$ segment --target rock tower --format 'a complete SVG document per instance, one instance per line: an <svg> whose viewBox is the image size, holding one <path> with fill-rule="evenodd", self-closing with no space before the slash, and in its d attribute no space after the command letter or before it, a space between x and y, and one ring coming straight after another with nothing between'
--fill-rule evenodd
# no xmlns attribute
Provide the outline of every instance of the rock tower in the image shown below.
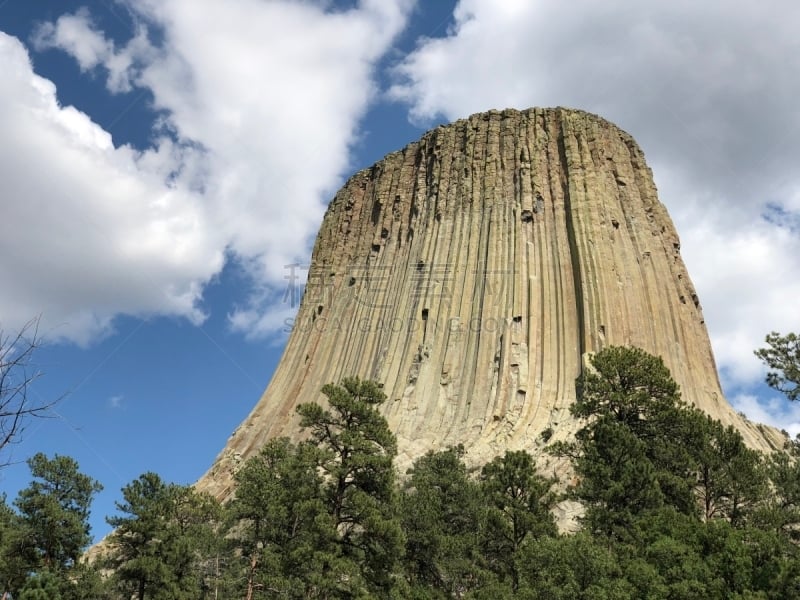
<svg viewBox="0 0 800 600"><path fill-rule="evenodd" d="M664 358L687 401L740 430L751 447L768 450L782 443L776 431L750 423L734 412L723 397L699 301L682 260L678 235L658 195L642 152L630 135L597 116L573 109L490 110L438 128L352 177L331 201L315 243L305 291L282 359L262 397L197 486L223 497L229 495L232 470L273 436L298 436L297 404L321 400L320 387L350 374L381 381L388 399L382 410L398 439L400 468L428 450L463 443L472 461L483 462L507 449L526 449L541 456L546 439L567 439L576 429L568 408L575 399L575 381L589 354L607 345L635 345Z"/></svg>

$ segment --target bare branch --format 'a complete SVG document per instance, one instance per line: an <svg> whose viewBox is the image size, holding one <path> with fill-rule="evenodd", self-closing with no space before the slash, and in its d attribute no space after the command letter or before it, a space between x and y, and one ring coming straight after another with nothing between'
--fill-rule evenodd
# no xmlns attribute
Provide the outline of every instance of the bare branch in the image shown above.
<svg viewBox="0 0 800 600"><path fill-rule="evenodd" d="M45 417L57 401L48 402L40 399L31 391L32 383L40 377L41 373L32 362L33 355L41 344L39 329L40 318L36 317L27 322L16 334L9 334L0 329L0 453L7 449L8 445L18 442L29 419ZM0 460L0 467L9 464L9 460Z"/></svg>

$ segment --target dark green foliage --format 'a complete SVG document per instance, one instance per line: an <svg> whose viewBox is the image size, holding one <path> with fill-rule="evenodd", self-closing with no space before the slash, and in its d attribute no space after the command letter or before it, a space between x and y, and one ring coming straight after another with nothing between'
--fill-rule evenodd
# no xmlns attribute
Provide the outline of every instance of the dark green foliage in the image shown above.
<svg viewBox="0 0 800 600"><path fill-rule="evenodd" d="M630 428L639 437L647 437L656 433L654 426L672 414L680 399L679 389L660 357L653 356L638 348L611 346L591 356L591 369L586 369L577 382L578 401L572 408L572 413L579 417L603 415Z"/></svg>
<svg viewBox="0 0 800 600"><path fill-rule="evenodd" d="M7 504L5 495L1 495L0 500L0 594L7 590L15 590L22 586L29 570L18 549L21 545L22 530L18 515Z"/></svg>
<svg viewBox="0 0 800 600"><path fill-rule="evenodd" d="M396 450L396 441L385 420L376 409L386 398L379 386L374 382L350 378L344 380L340 386L329 384L322 388L322 392L327 398L329 409L313 403L300 405L297 410L302 418L301 426L308 429L315 444L323 450L321 466L333 485L328 488L328 501L336 520L343 524L353 519L351 504L355 496L366 493L378 502L390 500L393 493L394 473L392 465Z"/></svg>
<svg viewBox="0 0 800 600"><path fill-rule="evenodd" d="M772 484L772 491L756 510L753 516L754 522L761 528L779 533L796 542L800 542L800 463L797 446L792 446L792 454L782 452L771 455L766 464L766 472Z"/></svg>
<svg viewBox="0 0 800 600"><path fill-rule="evenodd" d="M555 497L550 493L551 482L536 474L532 457L526 452L509 452L484 466L478 478L472 477L463 460L464 450L461 446L437 452L430 452L416 461L405 484L401 502L403 527L406 533L406 574L418 597L435 598L467 597L472 598L511 598L520 587L519 572L520 554L524 549L556 534L555 522L549 510Z"/></svg>
<svg viewBox="0 0 800 600"><path fill-rule="evenodd" d="M130 586L139 599L143 600L151 588L160 588L170 576L168 567L162 559L161 544L165 519L162 515L168 514L169 494L167 486L155 473L146 473L122 489L125 502L117 505L118 510L126 515L107 518L108 523L117 529L111 538L112 553L109 557L108 566L114 570L115 577L125 586Z"/></svg>
<svg viewBox="0 0 800 600"><path fill-rule="evenodd" d="M21 490L14 503L20 514L20 523L23 533L18 542L17 551L26 559L30 570L49 569L55 572L60 572L74 565L90 540L88 519L92 496L103 488L99 483L78 471L78 465L73 458L58 455L49 460L44 454L38 453L28 461L33 480L28 488Z"/></svg>
<svg viewBox="0 0 800 600"><path fill-rule="evenodd" d="M568 600L614 598L633 598L634 586L622 578L622 570L614 553L605 545L584 532L572 536L545 538L534 544L527 544L518 559L521 583L521 590L518 597L528 600Z"/></svg>
<svg viewBox="0 0 800 600"><path fill-rule="evenodd" d="M576 434L576 443L557 446L556 450L572 456L580 482L574 492L587 506L587 519L592 529L622 538L636 515L668 505L690 514L697 510L694 494L696 458L691 451L702 445L696 423L699 414L682 404L678 388L661 359L636 348L608 347L591 358L591 367L577 381L578 399L571 409L574 415L587 419L587 424Z"/></svg>
<svg viewBox="0 0 800 600"><path fill-rule="evenodd" d="M772 332L766 336L765 341L769 347L756 350L755 353L770 369L766 377L767 384L786 395L789 400L797 400L800 396L800 336L794 333L790 333L783 336L776 332Z"/></svg>
<svg viewBox="0 0 800 600"><path fill-rule="evenodd" d="M389 597L403 587L397 570L403 547L403 535L396 514L396 493L393 462L396 451L395 439L377 408L386 398L376 383L350 378L337 385L326 385L322 390L328 405L304 404L298 407L302 426L309 431L311 440L295 445L284 439L270 441L258 456L250 459L236 476L238 493L229 510L233 524L229 536L236 556L230 569L233 592L245 595L259 593L266 597L311 598L346 598Z"/></svg>
<svg viewBox="0 0 800 600"><path fill-rule="evenodd" d="M384 397L377 386L356 380L325 388L329 406L304 405L299 411L312 440L294 446L286 440L273 441L237 475L237 499L230 505L238 525L232 529L238 562L239 595L297 598L383 597L500 599L507 598L555 599L800 598L798 552L791 540L800 518L800 478L794 461L781 454L765 464L762 457L745 446L740 434L682 403L677 388L660 360L639 350L612 348L593 357L594 370L582 377L575 414L587 420L573 444L557 444L558 451L572 458L578 481L572 494L586 505L585 530L575 535L558 536L549 510L552 504L551 483L535 473L533 458L525 452L509 452L483 466L478 475L466 467L463 447L428 453L415 462L399 493L400 534L394 529L393 438L374 408ZM406 548L400 564L388 556L386 540L403 540ZM766 474L770 474L777 493L769 500ZM374 534L375 530L396 532L387 538ZM378 550L370 561L370 547ZM396 545L394 558L403 555Z"/></svg>
<svg viewBox="0 0 800 600"><path fill-rule="evenodd" d="M395 474L393 463L396 452L396 441L384 418L376 408L387 399L377 382L346 378L339 385L327 384L321 390L327 398L328 409L316 404L301 404L297 410L302 419L301 426L309 431L312 443L320 450L318 466L324 475L324 502L337 534L336 542L343 556L359 564L362 576L373 594L387 594L394 585L394 569L403 547L402 531L395 516Z"/></svg>
<svg viewBox="0 0 800 600"><path fill-rule="evenodd" d="M647 454L647 445L622 424L600 420L592 426L592 436L584 441L581 454L575 461L575 469L580 478L574 493L586 505L586 520L590 530L621 539L625 538L630 530L633 519L644 512L662 507L665 503L665 496L659 483L659 473Z"/></svg>
<svg viewBox="0 0 800 600"><path fill-rule="evenodd" d="M525 544L533 543L546 536L554 536L557 532L554 518L550 512L555 498L550 492L553 481L547 480L537 474L532 456L525 451L507 451L504 456L498 457L483 467L480 479L480 486L486 512L486 522L482 545L485 559L489 567L500 576L501 581L509 580L513 591L519 588L517 565L518 554Z"/></svg>
<svg viewBox="0 0 800 600"><path fill-rule="evenodd" d="M59 582L58 577L48 570L44 570L36 574L30 576L21 590L19 596L20 600L61 600L62 597L59 590Z"/></svg>
<svg viewBox="0 0 800 600"><path fill-rule="evenodd" d="M139 600L146 598L178 600L196 598L204 586L202 564L212 551L215 538L214 526L218 519L219 506L213 499L197 492L191 487L165 483L155 473L146 473L123 488L124 503L116 503L121 515L106 519L116 529L110 540L112 550L106 566L114 570L114 578L129 597L134 593Z"/></svg>
<svg viewBox="0 0 800 600"><path fill-rule="evenodd" d="M591 589L562 576L550 591L555 598L562 589L570 589L565 597L690 598L765 598L794 597L796 547L788 541L797 522L800 497L800 472L786 454L776 455L766 467L762 456L746 447L740 433L681 403L674 383L660 360L636 349L610 348L599 352L592 360L593 369L579 380L580 395L573 413L588 420L572 444L557 444L555 451L571 456L579 480L573 494L586 504L586 533L614 556L594 564L601 582L605 573L617 573L603 583L594 580ZM542 589L548 589L547 575L526 575ZM565 571L572 577L581 571L574 563ZM768 494L768 474L778 494ZM599 553L584 551L586 563Z"/></svg>
<svg viewBox="0 0 800 600"><path fill-rule="evenodd" d="M696 492L701 505L703 520L723 517L738 525L743 525L749 514L765 496L768 490L768 481L761 454L746 447L742 435L731 426L726 427L708 417L697 414L695 422L699 433L692 439L701 441L700 445L694 449L694 455L697 459L697 479Z"/></svg>
<svg viewBox="0 0 800 600"><path fill-rule="evenodd" d="M47 594L66 600L77 599L75 582L88 576L91 569L79 563L79 557L90 541L88 520L90 507L94 494L102 489L99 483L80 472L77 463L71 458L57 455L51 460L39 452L28 461L33 480L28 487L20 491L14 505L19 512L13 512L3 497L0 507L0 591L24 593L32 599Z"/></svg>
<svg viewBox="0 0 800 600"><path fill-rule="evenodd" d="M81 562L70 570L69 576L66 580L61 582L60 591L62 600L113 600L114 597L110 595L110 590L107 584L96 567L85 562Z"/></svg>
<svg viewBox="0 0 800 600"><path fill-rule="evenodd" d="M760 455L746 447L740 434L681 402L677 387L661 360L638 349L611 347L596 354L591 361L592 368L578 380L579 397L572 413L587 419L587 424L577 433L575 444L561 444L555 450L571 455L580 481L574 492L587 506L587 521L592 529L623 540L636 516L665 507L671 507L687 515L708 519L723 517L740 526L766 492L766 476Z"/></svg>
<svg viewBox="0 0 800 600"><path fill-rule="evenodd" d="M775 534L747 526L736 527L725 519L714 519L704 523L666 508L639 520L636 525L636 543L618 550L619 554L643 560L654 569L651 581L656 582L666 593L665 597L699 597L723 599L741 597L785 597L774 594L775 582L781 577L787 566L796 559L796 549Z"/></svg>
<svg viewBox="0 0 800 600"><path fill-rule="evenodd" d="M317 469L320 451L311 444L294 445L286 439L275 439L267 443L258 456L248 460L236 476L237 488L236 497L227 509L235 525L228 536L237 559L231 564L232 584L231 593L244 593L248 588L271 590L275 596L302 598L325 586L318 576L322 573L329 575L328 582L359 574L356 564L343 564L336 541L336 533L333 520L326 511L323 488L323 478Z"/></svg>
<svg viewBox="0 0 800 600"><path fill-rule="evenodd" d="M608 348L592 358L593 370L581 376L575 414L585 420L573 443L556 443L553 450L571 459L577 478L568 494L587 508L581 532L558 536L551 510L555 501L551 481L536 473L534 457L523 451L507 452L479 468L469 469L461 446L419 457L400 486L394 472L395 440L377 409L385 398L378 384L351 378L323 388L326 403L298 407L307 441L271 440L235 474L236 496L222 511L210 497L147 473L124 488L118 515L107 520L117 529L110 539L112 576L105 583L95 569L78 561L75 548L85 547L86 501L67 502L54 481L79 481L89 500L97 484L79 474L69 459L31 461L37 480L17 501L18 514L0 500L0 584L16 598L75 600L173 600L207 598L365 599L380 598L501 600L515 598L534 600L800 599L800 444L767 458L747 448L740 434L681 402L678 390L661 360L631 348ZM60 530L32 535L28 533L51 522L58 509L72 516Z"/></svg>
<svg viewBox="0 0 800 600"><path fill-rule="evenodd" d="M410 471L401 503L402 522L406 535L406 571L413 587L432 590L435 598L457 597L484 585L491 574L482 566L480 549L485 513L478 483L471 478L463 461L463 446L438 452L430 452L416 461Z"/></svg>

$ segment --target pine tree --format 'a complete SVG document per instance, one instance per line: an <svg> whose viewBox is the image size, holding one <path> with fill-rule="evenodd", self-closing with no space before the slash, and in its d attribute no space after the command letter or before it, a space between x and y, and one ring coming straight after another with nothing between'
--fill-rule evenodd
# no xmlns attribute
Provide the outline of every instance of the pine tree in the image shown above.
<svg viewBox="0 0 800 600"><path fill-rule="evenodd" d="M268 596L302 598L321 588L337 588L337 584L325 585L320 580L320 573L339 571L329 581L344 577L360 577L354 564L342 571L333 520L328 513L324 500L322 476L318 469L320 451L309 443L295 445L285 438L271 440L235 474L236 495L226 509L232 522L228 535L232 560L228 567L231 593L251 598L258 589Z"/></svg>
<svg viewBox="0 0 800 600"><path fill-rule="evenodd" d="M107 522L116 529L110 539L111 552L105 565L114 570L114 577L128 594L133 594L140 600L147 598L179 600L197 597L204 584L200 566L209 553L214 539L214 527L218 519L219 506L210 496L196 492L192 487L164 483L159 476L152 472L144 474L123 488L124 503L116 503L121 515L107 518Z"/></svg>
<svg viewBox="0 0 800 600"><path fill-rule="evenodd" d="M481 542L486 512L478 483L471 478L463 460L464 452L463 445L438 452L431 451L417 460L408 472L410 476L405 483L401 504L402 523L406 536L406 570L413 587L418 590L430 589L436 598L462 597L479 589L491 581L491 574L483 565Z"/></svg>
<svg viewBox="0 0 800 600"><path fill-rule="evenodd" d="M484 555L492 569L502 577L510 576L512 588L515 592L519 586L519 574L516 566L519 553L525 544L546 536L555 536L557 531L554 518L550 512L555 496L549 492L553 482L537 474L532 456L524 451L507 451L504 455L496 458L482 468L480 480L480 488L487 507L486 523L483 538Z"/></svg>
<svg viewBox="0 0 800 600"><path fill-rule="evenodd" d="M402 531L395 516L395 475L393 461L397 451L396 441L385 419L376 408L387 399L377 382L345 378L340 385L327 384L321 389L327 400L327 408L315 403L302 404L297 408L302 427L308 430L312 442L320 451L318 465L324 476L323 497L327 512L331 515L341 556L358 564L362 575L371 594L384 595L390 593L396 583L395 569L403 547Z"/></svg>
<svg viewBox="0 0 800 600"><path fill-rule="evenodd" d="M800 400L800 337L795 333L790 333L783 336L774 331L766 336L765 341L769 347L756 350L755 353L770 369L766 377L767 384L786 395L789 400Z"/></svg>
<svg viewBox="0 0 800 600"><path fill-rule="evenodd" d="M636 515L668 505L686 514L695 514L697 510L694 492L697 464L691 450L698 446L692 413L681 401L678 387L661 359L637 348L609 347L591 357L591 368L585 370L577 382L578 398L571 410L574 415L586 419L586 424L576 433L576 443L554 445L554 451L572 456L579 481L575 494L587 505L587 521L611 535L624 537Z"/></svg>
<svg viewBox="0 0 800 600"><path fill-rule="evenodd" d="M59 588L59 578L50 571L45 569L39 573L30 576L21 590L20 589L19 600L61 600L62 598Z"/></svg>
<svg viewBox="0 0 800 600"><path fill-rule="evenodd" d="M0 498L0 597L5 593L13 591L21 587L27 575L29 568L20 553L21 542L20 544L21 530L19 517L7 503L4 493Z"/></svg>
<svg viewBox="0 0 800 600"><path fill-rule="evenodd" d="M26 562L28 571L49 570L56 574L62 573L76 564L82 552L90 543L89 511L94 494L101 490L102 486L90 477L79 472L77 462L69 457L56 455L53 459L49 459L41 452L27 461L34 479L28 487L20 491L14 503L20 513L19 522L21 534L17 539L17 552Z"/></svg>
<svg viewBox="0 0 800 600"><path fill-rule="evenodd" d="M751 511L762 501L767 493L767 476L762 454L747 447L740 433L731 426L727 427L705 415L695 413L698 434L694 439L700 439L700 444L694 451L698 463L696 491L701 507L703 520L714 518L726 518L736 525L742 525Z"/></svg>

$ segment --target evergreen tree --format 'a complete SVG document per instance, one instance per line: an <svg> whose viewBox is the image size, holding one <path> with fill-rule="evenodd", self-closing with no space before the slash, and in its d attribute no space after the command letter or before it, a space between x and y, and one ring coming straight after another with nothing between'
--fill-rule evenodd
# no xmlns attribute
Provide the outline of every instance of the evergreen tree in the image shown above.
<svg viewBox="0 0 800 600"><path fill-rule="evenodd" d="M792 445L789 452L777 452L770 456L766 464L766 470L772 486L771 492L755 513L754 518L755 523L761 528L778 533L795 542L800 542L800 454L796 445Z"/></svg>
<svg viewBox="0 0 800 600"><path fill-rule="evenodd" d="M401 503L403 527L406 535L406 572L415 590L428 589L437 598L464 597L486 585L491 580L490 573L482 566L481 541L485 518L485 508L478 483L471 478L463 461L464 448L461 446L438 452L430 452L415 461L405 485Z"/></svg>
<svg viewBox="0 0 800 600"><path fill-rule="evenodd" d="M328 594L334 595L343 580L354 585L360 577L358 566L342 558L333 519L326 510L322 476L318 469L320 451L313 444L303 443L296 446L285 438L270 440L258 455L248 460L236 474L236 495L227 509L233 524L228 535L233 555L241 558L232 561L229 569L232 579L230 593L251 596L259 589L267 597L303 598Z"/></svg>
<svg viewBox="0 0 800 600"><path fill-rule="evenodd" d="M694 438L697 434L693 412L681 401L679 389L661 358L637 348L611 346L591 356L591 369L586 369L577 382L577 402L570 408L574 415L588 419L588 423L577 435L578 445L591 444L595 433L603 430L605 444L609 444L609 435L613 434L621 440L631 434L638 442L642 455L635 466L624 467L629 475L635 467L649 483L657 487L665 502L688 514L697 511L693 492L697 458L691 452L700 443ZM582 467L591 469L584 459ZM633 442L629 439L626 443L632 449Z"/></svg>
<svg viewBox="0 0 800 600"><path fill-rule="evenodd" d="M520 589L516 597L527 600L576 600L648 598L652 596L635 596L635 586L622 578L622 569L614 552L608 545L584 532L562 537L545 537L535 543L525 545L517 559L517 567L520 573Z"/></svg>
<svg viewBox="0 0 800 600"><path fill-rule="evenodd" d="M775 332L766 335L765 341L769 347L756 350L755 353L770 369L766 377L767 384L786 395L789 400L796 400L800 398L800 336L794 333L790 333L783 336Z"/></svg>
<svg viewBox="0 0 800 600"><path fill-rule="evenodd" d="M108 566L114 570L114 577L124 585L128 584L139 600L144 600L150 590L162 588L171 577L160 546L165 535L169 498L168 486L154 473L148 472L126 486L122 490L125 503L117 503L117 510L127 516L107 517L107 521L115 530L109 541L112 551L108 558Z"/></svg>
<svg viewBox="0 0 800 600"><path fill-rule="evenodd" d="M649 354L640 348L610 346L596 353L590 359L591 368L585 369L577 381L577 401L570 409L575 416L585 418L597 416L607 417L626 426L640 439L651 438L662 434L659 428L672 418L676 408L680 403L679 389L661 358Z"/></svg>
<svg viewBox="0 0 800 600"><path fill-rule="evenodd" d="M592 425L591 436L586 436L579 442L580 452L573 463L579 480L574 492L586 507L586 522L590 531L601 533L619 539L625 539L629 536L634 519L642 513L660 508L665 504L665 496L659 483L659 473L648 456L647 445L622 424L601 419Z"/></svg>
<svg viewBox="0 0 800 600"><path fill-rule="evenodd" d="M321 389L327 400L327 408L315 403L302 404L297 408L302 427L308 429L312 444L319 449L318 467L324 475L323 498L326 509L332 520L341 556L358 564L370 592L375 595L386 595L396 584L394 571L403 546L402 532L395 515L395 476L393 461L396 454L396 441L385 420L376 408L387 399L377 383L356 378L345 378L340 385L327 384Z"/></svg>
<svg viewBox="0 0 800 600"><path fill-rule="evenodd" d="M550 492L553 481L547 480L536 473L533 457L525 451L506 451L504 456L496 458L484 466L481 472L480 487L486 506L486 523L483 539L484 555L490 568L502 578L510 577L512 589L516 591L519 586L519 578L516 566L518 554L523 545L546 536L554 536L557 532L554 519L550 511L555 498Z"/></svg>
<svg viewBox="0 0 800 600"><path fill-rule="evenodd" d="M116 529L110 539L111 552L107 559L107 566L114 570L114 577L128 596L132 594L139 600L147 598L176 600L196 598L204 585L200 566L209 553L209 548L214 539L214 526L218 519L219 506L209 495L197 493L192 487L165 483L155 473L146 473L122 489L124 502L116 505L122 515L107 518L107 522Z"/></svg>
<svg viewBox="0 0 800 600"><path fill-rule="evenodd" d="M696 492L700 501L703 519L726 518L736 525L740 525L744 523L748 515L764 498L767 493L767 477L761 454L747 447L740 433L731 426L726 427L707 416L695 411L694 415L697 429L701 433L694 439L700 439L700 446L695 449L698 465Z"/></svg>
<svg viewBox="0 0 800 600"><path fill-rule="evenodd" d="M96 565L82 561L70 569L67 579L61 581L60 592L62 600L118 600L111 593L109 582L101 574Z"/></svg>
<svg viewBox="0 0 800 600"><path fill-rule="evenodd" d="M16 552L24 561L28 572L47 570L59 576L74 566L90 541L88 518L92 497L103 488L97 481L79 472L77 463L73 458L57 455L51 460L40 452L27 461L34 479L28 487L20 491L14 503L19 511L19 522L20 532L16 539Z"/></svg>
<svg viewBox="0 0 800 600"><path fill-rule="evenodd" d="M47 569L40 572L29 577L20 592L19 596L20 600L61 600L62 598L59 588L59 578Z"/></svg>
<svg viewBox="0 0 800 600"><path fill-rule="evenodd" d="M20 541L21 529L18 516L7 503L5 495L0 495L0 598L3 593L12 592L22 586L28 572L28 567L19 552L21 545Z"/></svg>
<svg viewBox="0 0 800 600"><path fill-rule="evenodd" d="M670 505L687 514L696 514L697 508L694 493L697 465L692 449L699 446L697 429L692 411L681 402L678 388L661 359L636 348L608 347L591 357L591 368L585 370L577 382L578 398L571 410L575 416L586 419L586 423L578 432L574 443L555 444L552 451L572 457L579 481L574 493L587 505L587 520L591 527L610 535L625 538L636 515Z"/></svg>

